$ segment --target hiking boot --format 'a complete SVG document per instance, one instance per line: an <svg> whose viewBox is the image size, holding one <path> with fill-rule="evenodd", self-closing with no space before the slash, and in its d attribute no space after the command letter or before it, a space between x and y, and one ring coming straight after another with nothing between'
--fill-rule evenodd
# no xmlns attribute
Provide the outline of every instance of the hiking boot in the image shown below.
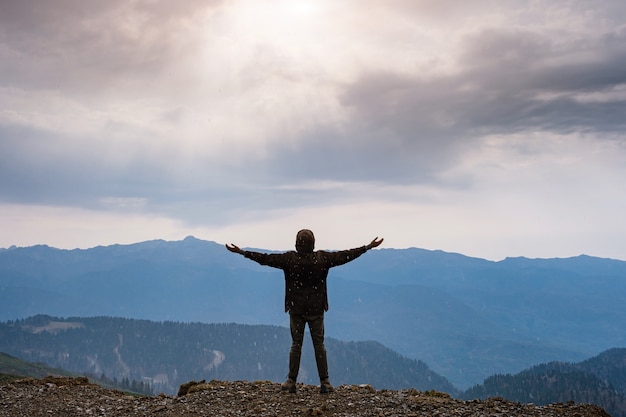
<svg viewBox="0 0 626 417"><path fill-rule="evenodd" d="M297 389L296 383L294 379L288 378L281 386L281 391L287 391L290 393L296 393Z"/></svg>
<svg viewBox="0 0 626 417"><path fill-rule="evenodd" d="M320 393L324 394L329 393L334 391L334 388L329 381L329 379L325 379L321 381L320 388Z"/></svg>

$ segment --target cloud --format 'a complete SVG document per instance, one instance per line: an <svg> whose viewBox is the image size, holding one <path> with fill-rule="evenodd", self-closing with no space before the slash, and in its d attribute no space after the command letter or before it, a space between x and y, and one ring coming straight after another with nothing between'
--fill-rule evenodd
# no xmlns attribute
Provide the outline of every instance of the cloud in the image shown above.
<svg viewBox="0 0 626 417"><path fill-rule="evenodd" d="M375 181L394 183L438 182L443 185L442 177L473 148L483 146L483 138L495 135L509 135L545 133L546 138L553 134L567 135L574 132L585 132L601 138L620 138L626 126L626 96L620 93L626 85L626 44L623 31L599 33L594 39L559 41L542 32L517 29L488 29L465 37L455 72L423 75L376 70L372 72L364 71L357 80L346 86L340 96L341 111L346 115L345 120L333 125L316 125L304 132L293 146L277 145L272 151L268 165L274 166L278 177L293 179L316 178L323 180L336 179L344 181Z"/></svg>
<svg viewBox="0 0 626 417"><path fill-rule="evenodd" d="M53 3L35 0L25 0L18 2L4 2L0 7L0 38L2 44L0 59L4 83L18 84L26 88L49 89L61 89L65 91L92 95L115 89L118 95L123 88L132 88L135 83L152 81L164 71L196 46L198 26L203 24L203 20L220 5L221 1L198 1L190 0L173 5L166 2L156 2L140 0L90 3L74 0L62 0Z"/></svg>
<svg viewBox="0 0 626 417"><path fill-rule="evenodd" d="M605 183L610 176L587 172L585 166L602 167L600 160L586 161L591 153L609 159L605 145L623 157L626 98L626 33L623 24L626 8L621 2L574 2L420 1L314 2L315 7L297 9L287 0L275 0L262 4L252 1L114 1L93 3L74 0L51 2L27 0L0 4L0 190L0 202L83 210L83 219L95 213L177 219L163 227L183 224L194 230L201 224L211 224L213 233L243 222L242 233L255 223L264 231L280 220L301 222L305 213L345 223L356 206L370 213L369 222L388 214L403 218L405 226L388 223L393 231L405 230L413 211L459 226L464 211L448 209L447 205L466 207L474 224L483 224L478 214L489 210L479 201L489 201L513 211L511 202L528 193L528 214L559 190L574 193L566 184ZM555 185L549 192L537 191L548 183ZM622 173L611 161L612 173ZM520 178L540 178L522 184ZM555 213L563 209L546 203ZM479 203L463 206L475 197ZM569 175L551 170L553 165Z"/></svg>
<svg viewBox="0 0 626 417"><path fill-rule="evenodd" d="M626 84L626 73L622 70L626 65L626 32L604 33L593 39L561 45L544 34L531 31L498 29L481 31L465 39L463 51L458 61L458 70L453 73L430 76L384 72L365 73L354 83L347 87L342 98L343 105L353 110L352 125L366 132L384 132L391 147L398 142L400 152L423 152L430 157L439 153L453 155L458 148L488 135L540 131L564 134L579 131L607 134L623 131L626 125L624 96L611 95ZM581 98L592 92L606 99L586 100Z"/></svg>

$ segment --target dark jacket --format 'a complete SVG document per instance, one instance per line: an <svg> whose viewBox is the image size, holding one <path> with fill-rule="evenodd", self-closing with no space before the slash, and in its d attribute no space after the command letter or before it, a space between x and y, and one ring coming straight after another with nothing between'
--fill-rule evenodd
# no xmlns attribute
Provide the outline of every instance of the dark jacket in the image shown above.
<svg viewBox="0 0 626 417"><path fill-rule="evenodd" d="M355 259L367 251L366 246L334 252L325 251L305 252L290 251L285 253L269 254L250 251L244 251L243 255L259 264L282 269L285 277L285 311L296 314L322 314L328 310L327 283L327 276L330 268L344 264Z"/></svg>

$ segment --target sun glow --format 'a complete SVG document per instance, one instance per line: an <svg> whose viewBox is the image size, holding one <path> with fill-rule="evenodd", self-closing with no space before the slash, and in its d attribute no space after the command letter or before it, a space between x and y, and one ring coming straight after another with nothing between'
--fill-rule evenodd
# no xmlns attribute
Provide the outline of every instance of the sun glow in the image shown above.
<svg viewBox="0 0 626 417"><path fill-rule="evenodd" d="M301 0L295 0L286 2L285 9L286 13L295 17L299 16L301 17L305 17L314 15L319 9L319 4L311 1Z"/></svg>
<svg viewBox="0 0 626 417"><path fill-rule="evenodd" d="M263 2L248 0L241 0L231 5L221 19L220 23L223 30L221 39L228 39L232 45L236 45L238 56L244 55L258 57L268 56L272 54L279 59L287 59L295 57L308 61L315 59L320 59L319 55L325 55L334 51L335 37L330 34L336 33L337 23L333 17L335 13L330 13L332 6L324 0L315 1L303 0L274 0ZM214 35L215 22L211 22L211 31ZM309 55L304 58L302 54Z"/></svg>
<svg viewBox="0 0 626 417"><path fill-rule="evenodd" d="M306 0L279 0L264 2L260 2L244 0L237 4L235 15L239 21L241 19L249 24L253 21L257 23L249 28L255 30L262 29L267 25L277 30L283 29L286 27L306 27L322 17L324 10L323 2L321 0L317 2Z"/></svg>

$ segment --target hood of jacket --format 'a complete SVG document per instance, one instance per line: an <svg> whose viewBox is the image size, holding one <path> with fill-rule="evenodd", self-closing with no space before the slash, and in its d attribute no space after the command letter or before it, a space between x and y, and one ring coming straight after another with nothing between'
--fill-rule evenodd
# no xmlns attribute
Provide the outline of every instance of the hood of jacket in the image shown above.
<svg viewBox="0 0 626 417"><path fill-rule="evenodd" d="M302 229L297 233L295 246L297 252L302 253L313 253L315 244L315 239L314 235L312 231L308 229Z"/></svg>

